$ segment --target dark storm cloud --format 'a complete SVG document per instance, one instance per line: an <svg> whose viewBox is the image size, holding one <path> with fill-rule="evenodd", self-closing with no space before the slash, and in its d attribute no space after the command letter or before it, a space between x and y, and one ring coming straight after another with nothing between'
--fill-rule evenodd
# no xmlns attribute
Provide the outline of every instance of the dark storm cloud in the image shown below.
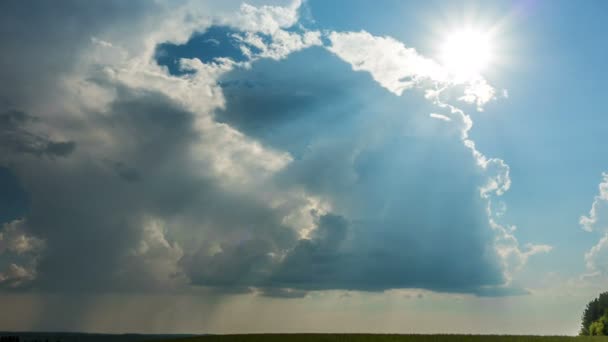
<svg viewBox="0 0 608 342"><path fill-rule="evenodd" d="M28 223L37 236L44 238L48 245L48 252L39 266L39 286L55 289L103 289L120 280L113 277L123 266L123 261L130 249L137 245L141 235L138 225L139 217L147 206L159 206L168 211L183 205L192 194L187 185L176 181L170 185L160 182L160 186L145 183L139 188L127 187L102 160L85 160L64 164L48 162L44 175L25 162L18 167L33 198ZM167 163L178 162L184 148L193 136L190 126L192 115L178 107L160 94L132 91L123 88L118 98L111 106L108 113L100 119L96 126L98 130L108 130L116 140L124 143L125 157L138 166L153 167L157 159ZM165 173L166 181L173 178L180 179L179 169ZM128 287L132 284L118 283L116 287ZM163 198L161 203L156 202L159 196Z"/></svg>
<svg viewBox="0 0 608 342"><path fill-rule="evenodd" d="M68 291L114 291L119 290L142 291L158 288L155 265L168 261L178 262L193 281L210 286L226 287L227 293L251 281L235 281L246 276L247 272L258 268L260 262L255 258L292 244L295 239L293 232L280 223L284 213L271 209L260 199L222 189L195 167L188 153L190 147L199 138L194 129L194 115L161 94L115 85L117 96L104 113L89 113L94 118L96 132L105 131L113 142L118 142L118 149L111 152L113 158L130 161L128 165L121 162L109 163L104 159L81 158L76 154L69 163L23 159L16 163L15 169L21 176L32 198L31 212L28 216L28 224L33 233L47 242L47 253L38 266L37 285L44 289ZM147 241L146 231L141 228L147 216L183 220L194 227L190 230L181 230L182 236L169 237L169 245L177 240L190 248L182 254L177 248L161 245L153 254L136 252L142 242L150 245L159 241ZM224 242L225 253L238 258L228 260L219 255L209 259L197 245L187 246L190 234L200 241L200 236ZM180 276L177 268L174 274L163 274L162 278ZM145 170L143 178L136 170ZM123 180L131 182L127 187Z"/></svg>
<svg viewBox="0 0 608 342"><path fill-rule="evenodd" d="M91 37L105 32L122 31L136 32L140 27L141 19L147 16L155 7L154 3L146 1L105 1L97 0L84 2L75 0L68 0L55 2L24 0L7 0L0 3L0 40L3 52L0 56L0 77L3 81L0 87L0 102L10 107L22 108L55 94L58 79L56 77L74 68L82 51L90 45ZM125 27L127 23L131 24L130 28Z"/></svg>
<svg viewBox="0 0 608 342"><path fill-rule="evenodd" d="M125 165L125 163L121 162L114 162L113 166L117 175L123 179L128 182L135 182L139 180L140 180L141 176L138 170L132 167Z"/></svg>
<svg viewBox="0 0 608 342"><path fill-rule="evenodd" d="M24 216L27 211L29 200L27 194L16 177L8 168L0 167L0 208L3 208L0 212L0 223L9 222L13 220Z"/></svg>
<svg viewBox="0 0 608 342"><path fill-rule="evenodd" d="M72 141L53 141L43 135L33 132L27 128L29 123L37 119L32 117L21 111L13 110L0 113L0 150L3 154L16 153L23 153L32 154L37 156L62 157L69 155L76 148L76 143Z"/></svg>
<svg viewBox="0 0 608 342"><path fill-rule="evenodd" d="M355 270L344 270L340 264L339 259L344 256L341 245L346 237L348 227L348 223L341 217L333 215L327 215L320 218L318 227L311 239L306 239L300 240L293 250L288 254L285 260L274 275L271 281L286 287L293 286L300 288L313 288L317 286L321 288L325 286L332 288L332 283L339 279L344 271L349 272Z"/></svg>
<svg viewBox="0 0 608 342"><path fill-rule="evenodd" d="M298 298L302 298L307 297L308 291L297 290L284 288L275 288L271 287L269 288L263 288L261 294L266 297L285 298L289 299Z"/></svg>
<svg viewBox="0 0 608 342"><path fill-rule="evenodd" d="M189 272L190 278L196 284L211 286L228 287L260 286L263 279L268 278L272 271L272 258L268 253L274 249L268 241L256 238L250 239L246 238L233 244L222 246L222 251L211 256L202 254L196 255L191 259L184 259L186 268Z"/></svg>
<svg viewBox="0 0 608 342"><path fill-rule="evenodd" d="M121 94L111 105L110 113L102 118L95 112L83 113L82 119L75 121L50 104L69 105L72 100L64 94L64 78L74 71L95 36L107 37L136 35L158 4L142 1L104 1L84 2L77 1L46 2L36 1L5 1L0 4L0 40L4 48L0 58L0 77L4 81L0 88L0 128L0 162L19 178L30 199L26 222L30 232L47 243L44 259L38 266L36 288L71 291L98 289L156 287L141 269L134 270L130 281L125 274L125 259L138 244L142 234L138 221L147 203L142 203L135 189L125 190L123 179L134 181L140 176L130 164L146 165L170 154L180 157L185 142L191 139L191 114L174 105L163 95L131 92L127 89L118 89ZM86 147L78 155L79 146L75 142L51 139L40 130L58 123L81 126L75 133L87 135L107 131L127 152L134 146L134 162L128 159L132 155L120 155L112 160L128 160L129 166L106 164L108 156ZM190 185L176 183L150 191L161 191L166 205L158 204L168 210L188 200ZM136 49L141 48L143 42L134 42L125 46ZM63 158L28 158L28 154L38 157L46 156ZM84 102L97 100L81 96ZM26 108L23 112L9 108ZM29 114L30 109L36 112L35 116ZM165 119L163 115L171 115L171 119Z"/></svg>
<svg viewBox="0 0 608 342"><path fill-rule="evenodd" d="M49 142L46 147L44 151L45 154L60 156L66 156L73 152L76 146L76 143L72 141L67 141L69 142Z"/></svg>
<svg viewBox="0 0 608 342"><path fill-rule="evenodd" d="M374 291L404 288L423 288L440 291L478 293L483 285L498 285L504 280L490 249L483 247L479 241L451 241L451 250L446 250L446 244L438 240L426 243L419 241L425 237L401 232L409 227L401 222L367 222L354 227L348 232L352 241L338 241L337 245L317 237L311 240L302 240L290 254L273 278L273 282L289 288L306 289L340 289ZM456 256L470 258L464 261L453 260ZM329 229L322 226L319 229ZM430 239L437 238L431 235ZM452 237L445 236L446 240Z"/></svg>

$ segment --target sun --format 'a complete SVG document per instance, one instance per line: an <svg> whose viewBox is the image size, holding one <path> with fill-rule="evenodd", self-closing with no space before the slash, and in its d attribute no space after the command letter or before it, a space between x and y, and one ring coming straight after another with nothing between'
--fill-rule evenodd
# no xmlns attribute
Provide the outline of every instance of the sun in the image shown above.
<svg viewBox="0 0 608 342"><path fill-rule="evenodd" d="M493 55L493 47L489 34L482 31L471 29L456 30L447 34L441 46L439 59L442 64L451 75L458 81L465 81L479 76L492 63Z"/></svg>

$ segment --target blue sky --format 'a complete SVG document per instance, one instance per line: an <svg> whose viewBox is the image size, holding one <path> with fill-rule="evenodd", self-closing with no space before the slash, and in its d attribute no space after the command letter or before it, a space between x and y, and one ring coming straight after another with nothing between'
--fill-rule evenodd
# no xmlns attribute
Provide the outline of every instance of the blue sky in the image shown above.
<svg viewBox="0 0 608 342"><path fill-rule="evenodd" d="M606 61L604 4L537 1L452 2L360 1L255 1L247 2L112 2L4 3L0 39L7 48L0 70L0 144L0 303L21 308L11 317L0 315L0 330L60 330L170 332L431 332L576 334L583 305L602 290L608 275L608 178L608 164L603 157L605 120L602 92ZM66 312L58 318L44 310L59 304ZM450 322L437 328L436 319ZM25 24L25 15L38 25Z"/></svg>

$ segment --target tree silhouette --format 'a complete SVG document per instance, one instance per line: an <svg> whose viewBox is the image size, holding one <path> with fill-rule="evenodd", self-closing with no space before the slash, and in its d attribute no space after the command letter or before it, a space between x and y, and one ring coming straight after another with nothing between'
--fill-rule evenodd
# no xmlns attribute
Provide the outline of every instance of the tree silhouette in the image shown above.
<svg viewBox="0 0 608 342"><path fill-rule="evenodd" d="M588 303L582 317L582 323L580 335L597 335L599 334L604 335L608 334L608 325L603 324L608 320L608 292L604 292L599 295L599 297L594 299ZM593 330L591 328L593 324Z"/></svg>
<svg viewBox="0 0 608 342"><path fill-rule="evenodd" d="M19 336L1 336L0 338L0 342L19 342Z"/></svg>

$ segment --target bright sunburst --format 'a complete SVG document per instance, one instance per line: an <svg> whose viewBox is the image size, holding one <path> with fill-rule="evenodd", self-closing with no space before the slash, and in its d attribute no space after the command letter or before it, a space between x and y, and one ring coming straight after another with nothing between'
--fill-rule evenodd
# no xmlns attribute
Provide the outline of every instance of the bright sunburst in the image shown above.
<svg viewBox="0 0 608 342"><path fill-rule="evenodd" d="M440 55L441 63L446 67L448 72L453 75L456 79L463 80L473 78L478 75L491 64L493 56L492 57L493 48L492 43L488 34L483 32L471 29L466 29L453 32L447 35L441 46Z"/></svg>

